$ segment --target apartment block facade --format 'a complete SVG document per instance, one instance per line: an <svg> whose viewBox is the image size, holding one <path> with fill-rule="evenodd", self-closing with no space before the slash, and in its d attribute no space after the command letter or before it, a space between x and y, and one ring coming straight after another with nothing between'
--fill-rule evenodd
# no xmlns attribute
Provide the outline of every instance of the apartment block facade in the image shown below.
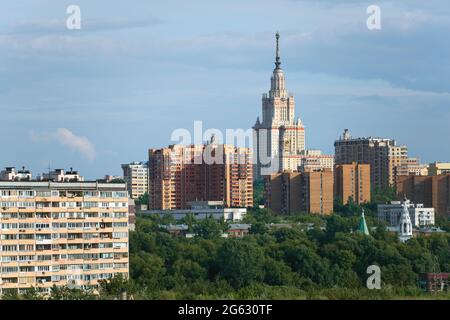
<svg viewBox="0 0 450 320"><path fill-rule="evenodd" d="M436 212L436 216L448 217L450 214L450 174L440 174L442 175L426 176L417 176L413 175L405 176L399 176L396 186L397 186L397 193L399 197L406 197L415 203L421 203L425 206L434 208Z"/></svg>
<svg viewBox="0 0 450 320"><path fill-rule="evenodd" d="M450 163L436 162L429 164L429 175L433 175L450 174Z"/></svg>
<svg viewBox="0 0 450 320"><path fill-rule="evenodd" d="M204 145L172 145L167 148L149 150L149 210L158 210L188 209L191 202L198 201L221 201L225 207L253 207L253 175L252 154L250 148L240 148L230 145L217 144L213 141Z"/></svg>
<svg viewBox="0 0 450 320"><path fill-rule="evenodd" d="M129 270L128 245L128 196L125 185L116 183L32 181L0 181L0 294L10 290L23 291L32 287L43 293L49 293L52 286L70 285L78 288L96 290L99 280L110 278L120 273L128 278Z"/></svg>
<svg viewBox="0 0 450 320"><path fill-rule="evenodd" d="M279 214L292 214L302 212L312 213L325 215L333 213L333 172L329 169L324 169L320 170L311 170L300 172L286 172L273 174L265 178L265 184L266 206Z"/></svg>
<svg viewBox="0 0 450 320"><path fill-rule="evenodd" d="M133 162L121 165L123 172L123 177L127 186L128 193L132 199L136 199L148 192L148 167L146 163L140 162Z"/></svg>
<svg viewBox="0 0 450 320"><path fill-rule="evenodd" d="M360 164L353 162L354 163L336 165L334 172L334 197L341 199L344 205L348 203L350 198L359 205L366 202L370 202L371 198L370 169L370 164Z"/></svg>
<svg viewBox="0 0 450 320"><path fill-rule="evenodd" d="M355 162L362 164L370 164L371 176L371 186L372 190L384 190L396 184L397 172L401 165L405 163L408 158L407 146L397 146L395 140L369 137L365 138L352 138L348 130L346 129L340 139L335 141L335 165L348 164Z"/></svg>

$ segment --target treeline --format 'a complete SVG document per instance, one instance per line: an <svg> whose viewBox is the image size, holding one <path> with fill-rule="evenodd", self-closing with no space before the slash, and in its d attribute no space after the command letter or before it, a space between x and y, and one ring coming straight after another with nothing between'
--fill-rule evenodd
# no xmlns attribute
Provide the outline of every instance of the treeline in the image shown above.
<svg viewBox="0 0 450 320"><path fill-rule="evenodd" d="M438 297L424 293L419 287L419 274L425 272L450 272L450 237L446 235L436 235L411 239L406 243L400 243L395 235L386 233L384 226L371 217L367 217L369 228L374 227L371 237L356 233L359 215L347 216L333 215L326 217L299 214L288 218L293 227L269 228L271 223L281 222L281 218L272 214L267 210L256 209L248 214L247 221L252 223L251 234L241 239L227 239L220 236L225 226L211 219L198 222L193 228L201 231L197 237L190 239L172 236L160 228L160 224L174 222L163 218L138 218L136 231L130 234L130 274L133 284L133 293L136 298L149 299L260 299L350 298ZM381 267L382 290L366 290L367 267L374 264ZM314 227L309 229L302 227L302 223L313 223Z"/></svg>

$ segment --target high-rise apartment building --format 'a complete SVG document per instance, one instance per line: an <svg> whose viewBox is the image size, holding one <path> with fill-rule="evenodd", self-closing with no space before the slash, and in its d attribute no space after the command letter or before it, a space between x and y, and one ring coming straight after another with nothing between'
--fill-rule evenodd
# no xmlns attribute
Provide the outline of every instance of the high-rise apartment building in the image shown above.
<svg viewBox="0 0 450 320"><path fill-rule="evenodd" d="M43 293L49 293L52 286L70 285L74 287L96 290L99 280L107 279L119 274L128 277L129 271L128 246L128 197L125 184L117 183L30 181L0 181L0 294L13 290L21 292L32 287Z"/></svg>
<svg viewBox="0 0 450 320"><path fill-rule="evenodd" d="M357 204L361 204L366 202L370 202L371 198L370 185L370 164L360 164L353 162L354 163L336 165L334 172L334 197L341 199L344 205L348 203L350 198Z"/></svg>
<svg viewBox="0 0 450 320"><path fill-rule="evenodd" d="M325 215L333 213L333 172L329 169L323 169L321 170L309 170L301 172L287 172L273 174L265 178L266 206L279 214L291 214L303 212L319 214Z"/></svg>
<svg viewBox="0 0 450 320"><path fill-rule="evenodd" d="M334 143L335 149L335 165L354 163L355 162L362 164L370 164L371 176L371 187L373 191L378 190L384 190L396 184L397 171L402 164L404 164L408 157L407 146L397 146L395 140L369 137L365 138L352 138L347 128L341 137Z"/></svg>
<svg viewBox="0 0 450 320"><path fill-rule="evenodd" d="M132 199L136 199L148 192L148 164L141 162L132 162L130 163L121 165L123 172L123 177L127 186L128 193Z"/></svg>
<svg viewBox="0 0 450 320"><path fill-rule="evenodd" d="M423 206L435 208L437 216L446 217L450 216L450 174L440 174L442 175L426 176L418 176L414 175L404 176L399 176L397 180L397 193L399 197L406 197L415 203L423 203Z"/></svg>
<svg viewBox="0 0 450 320"><path fill-rule="evenodd" d="M253 177L252 154L250 148L240 148L230 145L217 144L213 141L204 145L172 145L167 148L149 150L149 210L187 209L190 202L199 201L221 201L225 207L253 207Z"/></svg>

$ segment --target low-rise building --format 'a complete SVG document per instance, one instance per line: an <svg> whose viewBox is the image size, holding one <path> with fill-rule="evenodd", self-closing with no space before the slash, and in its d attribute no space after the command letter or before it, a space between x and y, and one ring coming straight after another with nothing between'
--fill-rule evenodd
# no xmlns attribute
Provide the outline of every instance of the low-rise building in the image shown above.
<svg viewBox="0 0 450 320"><path fill-rule="evenodd" d="M250 224L230 224L226 233L228 234L228 237L233 238L241 238L245 236L249 233L251 226Z"/></svg>
<svg viewBox="0 0 450 320"><path fill-rule="evenodd" d="M80 175L77 171L73 170L73 168L71 168L66 173L64 169L56 169L47 173L43 173L38 179L42 181L64 182L79 182L84 181L84 177Z"/></svg>
<svg viewBox="0 0 450 320"><path fill-rule="evenodd" d="M139 211L139 214L146 215L156 215L162 217L169 215L178 221L185 218L187 215L192 214L194 218L199 219L204 219L210 217L217 220L230 221L238 221L242 220L245 216L247 212L247 208L225 208L222 201L196 201L189 203L190 209L159 210L143 210Z"/></svg>
<svg viewBox="0 0 450 320"><path fill-rule="evenodd" d="M434 208L425 208L423 204L414 204L409 200L405 200L405 203L408 209L413 228L420 228L434 225L435 221L435 212ZM403 206L401 201L391 201L391 204L381 204L377 206L378 220L387 222L389 226L394 227L398 226L400 222L400 218L403 211Z"/></svg>

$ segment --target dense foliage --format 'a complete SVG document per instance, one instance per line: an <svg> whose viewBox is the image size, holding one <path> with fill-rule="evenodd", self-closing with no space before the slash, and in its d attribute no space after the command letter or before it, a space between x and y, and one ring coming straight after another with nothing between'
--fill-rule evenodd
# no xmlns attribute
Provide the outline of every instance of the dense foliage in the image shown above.
<svg viewBox="0 0 450 320"><path fill-rule="evenodd" d="M253 224L249 235L241 239L224 238L220 236L223 225L211 219L199 222L194 228L200 235L194 238L173 237L159 227L160 219L139 218L136 231L131 233L130 260L132 281L136 284L134 294L135 298L166 299L209 299L224 298L228 299L243 298L293 299L312 298L388 298L405 296L414 297L431 297L419 289L419 272L445 272L450 270L450 238L447 234L415 238L405 243L400 243L395 235L386 233L383 226L369 215L367 221L369 227L376 227L368 237L356 232L359 215L333 215L326 217L299 214L288 217L286 222L292 227L281 226L269 228L271 223L281 222L281 218L268 210L254 209L245 220ZM373 264L381 266L382 290L366 290L367 267ZM315 227L304 228L308 224Z"/></svg>

